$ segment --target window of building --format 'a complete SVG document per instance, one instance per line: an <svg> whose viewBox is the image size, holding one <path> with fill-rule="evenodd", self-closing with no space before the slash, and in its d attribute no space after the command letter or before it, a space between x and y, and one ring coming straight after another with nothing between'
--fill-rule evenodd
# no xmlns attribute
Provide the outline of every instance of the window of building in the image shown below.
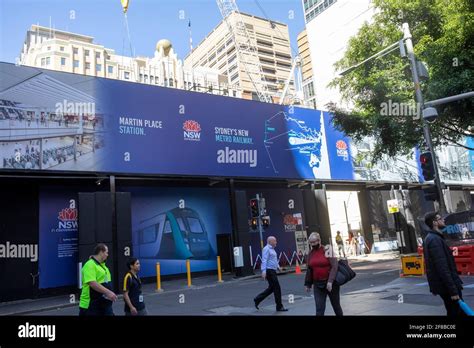
<svg viewBox="0 0 474 348"><path fill-rule="evenodd" d="M124 72L124 79L129 80L130 76L130 73L128 72Z"/></svg>
<svg viewBox="0 0 474 348"><path fill-rule="evenodd" d="M235 74L231 76L231 82L237 79L238 77L238 72L236 73Z"/></svg>
<svg viewBox="0 0 474 348"><path fill-rule="evenodd" d="M50 65L50 57L46 57L46 65Z"/></svg>
<svg viewBox="0 0 474 348"><path fill-rule="evenodd" d="M79 66L79 60L74 60L73 62L73 66L74 68L78 68Z"/></svg>
<svg viewBox="0 0 474 348"><path fill-rule="evenodd" d="M147 83L148 83L148 75L145 74L144 77L144 82Z"/></svg>
<svg viewBox="0 0 474 348"><path fill-rule="evenodd" d="M108 54L106 54L106 59L109 60L111 59L111 56Z"/></svg>
<svg viewBox="0 0 474 348"><path fill-rule="evenodd" d="M102 70L102 65L100 64L96 64L96 71L99 72Z"/></svg>
<svg viewBox="0 0 474 348"><path fill-rule="evenodd" d="M101 53L100 52L96 52L95 55L96 58L100 58L101 57Z"/></svg>
<svg viewBox="0 0 474 348"><path fill-rule="evenodd" d="M275 52L275 56L278 58L283 59L291 59L291 56L287 54L283 54L281 53Z"/></svg>
<svg viewBox="0 0 474 348"><path fill-rule="evenodd" d="M113 73L113 66L110 66L109 64L108 69L108 73L111 74Z"/></svg>
<svg viewBox="0 0 474 348"><path fill-rule="evenodd" d="M73 49L73 53L76 54L78 54L78 48L74 47Z"/></svg>
<svg viewBox="0 0 474 348"><path fill-rule="evenodd" d="M232 63L236 58L236 54L234 55L228 59L228 64Z"/></svg>
<svg viewBox="0 0 474 348"><path fill-rule="evenodd" d="M262 68L263 72L273 74L277 73L276 72L276 70L272 69L264 68L264 67Z"/></svg>
<svg viewBox="0 0 474 348"><path fill-rule="evenodd" d="M271 47L274 45L270 42L265 41L261 40L258 40L257 38L257 44L263 46L272 48Z"/></svg>
<svg viewBox="0 0 474 348"><path fill-rule="evenodd" d="M87 62L85 64L85 69L90 69L90 64L91 63Z"/></svg>
<svg viewBox="0 0 474 348"><path fill-rule="evenodd" d="M64 49L64 46L60 46L60 51L64 51L65 47Z"/></svg>
<svg viewBox="0 0 474 348"><path fill-rule="evenodd" d="M41 58L41 66L45 66L46 63L46 59L45 58Z"/></svg>
<svg viewBox="0 0 474 348"><path fill-rule="evenodd" d="M223 45L217 49L217 54L220 54L225 48L225 46Z"/></svg>
<svg viewBox="0 0 474 348"><path fill-rule="evenodd" d="M170 87L174 87L173 79L171 77L169 80L169 85Z"/></svg>
<svg viewBox="0 0 474 348"><path fill-rule="evenodd" d="M150 84L153 84L154 82L154 76L150 76Z"/></svg>
<svg viewBox="0 0 474 348"><path fill-rule="evenodd" d="M48 46L47 49L47 51L50 51L51 50L51 46Z"/></svg>
<svg viewBox="0 0 474 348"><path fill-rule="evenodd" d="M64 66L66 65L66 58L62 57L61 60L61 65Z"/></svg>
<svg viewBox="0 0 474 348"><path fill-rule="evenodd" d="M89 50L85 50L85 56L89 56L90 55L90 51Z"/></svg>

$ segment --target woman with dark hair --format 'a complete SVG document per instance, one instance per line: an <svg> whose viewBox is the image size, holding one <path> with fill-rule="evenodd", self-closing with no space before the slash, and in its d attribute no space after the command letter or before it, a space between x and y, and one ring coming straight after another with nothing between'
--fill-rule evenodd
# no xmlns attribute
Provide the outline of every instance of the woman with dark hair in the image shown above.
<svg viewBox="0 0 474 348"><path fill-rule="evenodd" d="M124 293L124 299L125 303L124 310L126 316L144 316L148 314L145 305L141 289L142 284L138 274L140 270L140 263L138 259L131 257L127 263L127 266L129 270L125 276L124 281L123 289Z"/></svg>

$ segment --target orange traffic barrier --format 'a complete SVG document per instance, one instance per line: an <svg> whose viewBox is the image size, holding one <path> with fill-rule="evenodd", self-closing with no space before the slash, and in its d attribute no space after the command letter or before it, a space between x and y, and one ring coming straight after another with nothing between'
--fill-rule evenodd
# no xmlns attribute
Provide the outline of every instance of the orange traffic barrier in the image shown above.
<svg viewBox="0 0 474 348"><path fill-rule="evenodd" d="M298 260L296 260L296 265L295 274L302 274L300 266Z"/></svg>

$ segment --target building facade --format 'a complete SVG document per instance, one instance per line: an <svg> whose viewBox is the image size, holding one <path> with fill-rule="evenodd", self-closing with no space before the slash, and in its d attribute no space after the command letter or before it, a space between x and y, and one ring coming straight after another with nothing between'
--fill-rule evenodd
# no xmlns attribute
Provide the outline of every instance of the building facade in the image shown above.
<svg viewBox="0 0 474 348"><path fill-rule="evenodd" d="M374 8L371 0L302 0L304 10L309 47L309 49L312 59L312 67L314 87L318 109L326 109L326 104L330 102L334 102L345 107L351 107L350 102L342 102L340 92L335 88L328 87L328 85L337 75L333 65L342 58L346 50L350 38L355 35L364 22L370 22L374 12Z"/></svg>
<svg viewBox="0 0 474 348"><path fill-rule="evenodd" d="M49 28L37 25L33 25L27 32L20 56L19 64L36 67L91 76L95 76L167 87L184 89L215 94L223 94L228 89L226 76L220 76L217 69L208 67L185 68L182 62L174 51L172 44L169 40L163 39L157 42L153 57L129 57L116 54L114 50L95 43L93 37ZM229 94L238 97L239 93Z"/></svg>
<svg viewBox="0 0 474 348"><path fill-rule="evenodd" d="M268 89L274 102L278 102L284 85L290 74L292 62L288 25L243 13L239 13L250 37L251 42L256 49L259 61L262 67L264 77L267 83ZM228 84L236 91L240 91L243 99L258 99L253 85L247 73L244 65L239 60L233 40L225 21L221 21L192 51L184 60L184 66L217 68L219 74L227 76ZM293 78L289 87L288 95L294 95L295 91ZM228 20L236 22L238 14L234 12Z"/></svg>
<svg viewBox="0 0 474 348"><path fill-rule="evenodd" d="M310 107L316 109L316 98L314 90L313 74L312 65L311 54L308 41L306 29L299 34L298 35L297 40L298 46L298 50L301 61L301 65L302 85L304 102L305 106Z"/></svg>

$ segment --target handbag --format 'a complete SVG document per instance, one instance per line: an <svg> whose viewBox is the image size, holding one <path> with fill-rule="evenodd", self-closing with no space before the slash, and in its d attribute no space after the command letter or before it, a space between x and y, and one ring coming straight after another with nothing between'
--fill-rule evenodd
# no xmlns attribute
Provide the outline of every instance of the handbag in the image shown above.
<svg viewBox="0 0 474 348"><path fill-rule="evenodd" d="M335 282L337 285L341 286L353 279L356 275L356 274L351 268L348 263L346 259L342 259L338 261L338 270L336 275Z"/></svg>

